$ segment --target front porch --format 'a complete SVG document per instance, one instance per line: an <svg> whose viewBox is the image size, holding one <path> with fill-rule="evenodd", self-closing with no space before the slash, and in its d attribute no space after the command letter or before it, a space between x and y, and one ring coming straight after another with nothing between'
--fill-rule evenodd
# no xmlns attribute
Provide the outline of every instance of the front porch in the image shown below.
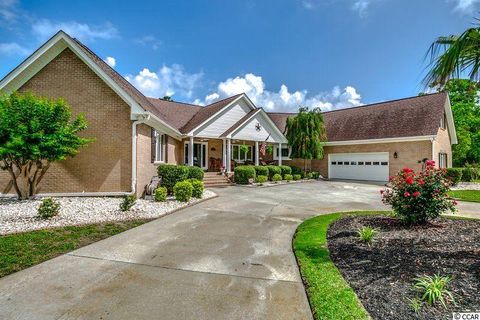
<svg viewBox="0 0 480 320"><path fill-rule="evenodd" d="M219 172L224 171L228 173L233 172L235 166L242 165L261 165L276 164L281 165L283 160L288 154L288 148L286 144L278 143L266 142L266 149L265 154L262 154L260 149L264 141L259 141L243 140L226 138L220 139L196 137L191 137L182 141L182 146L181 159L183 159L183 164L191 166L197 166L208 172Z"/></svg>

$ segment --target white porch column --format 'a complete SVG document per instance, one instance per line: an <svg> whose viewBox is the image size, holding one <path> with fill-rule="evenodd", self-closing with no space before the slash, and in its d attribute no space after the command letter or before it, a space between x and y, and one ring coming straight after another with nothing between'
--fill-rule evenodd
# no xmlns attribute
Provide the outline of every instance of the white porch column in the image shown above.
<svg viewBox="0 0 480 320"><path fill-rule="evenodd" d="M193 156L194 150L193 152L194 146L194 138L192 135L189 140L188 149L188 164L189 166L193 166L194 154Z"/></svg>
<svg viewBox="0 0 480 320"><path fill-rule="evenodd" d="M259 164L259 142L257 141L255 141L255 165L258 166Z"/></svg>
<svg viewBox="0 0 480 320"><path fill-rule="evenodd" d="M226 139L227 144L226 151L226 172L229 173L231 172L231 139Z"/></svg>
<svg viewBox="0 0 480 320"><path fill-rule="evenodd" d="M227 147L226 140L225 138L221 140L223 140L222 157L222 164L224 169L226 170L227 158Z"/></svg>
<svg viewBox="0 0 480 320"><path fill-rule="evenodd" d="M278 159L278 164L279 166L282 165L282 144L280 143L278 143L278 154L279 152Z"/></svg>

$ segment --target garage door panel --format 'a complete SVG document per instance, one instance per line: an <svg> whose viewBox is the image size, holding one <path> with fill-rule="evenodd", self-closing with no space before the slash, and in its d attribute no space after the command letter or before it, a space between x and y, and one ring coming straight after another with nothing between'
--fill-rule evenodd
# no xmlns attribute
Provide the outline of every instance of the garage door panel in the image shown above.
<svg viewBox="0 0 480 320"><path fill-rule="evenodd" d="M343 179L363 180L382 181L387 181L389 174L389 156L388 152L383 152L381 153L355 153L333 154L329 154L329 174L330 178Z"/></svg>

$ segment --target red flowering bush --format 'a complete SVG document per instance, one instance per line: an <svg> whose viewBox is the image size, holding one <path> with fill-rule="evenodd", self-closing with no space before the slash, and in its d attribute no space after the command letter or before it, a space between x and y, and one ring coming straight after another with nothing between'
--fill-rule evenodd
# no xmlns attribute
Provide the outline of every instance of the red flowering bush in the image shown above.
<svg viewBox="0 0 480 320"><path fill-rule="evenodd" d="M382 197L382 201L386 204L390 205L397 216L406 222L412 224L420 224L436 218L441 214L449 210L455 212L456 201L449 199L447 193L450 189L452 182L448 177L445 169L439 169L435 168L435 162L431 160L425 163L425 169L417 174L411 168L405 168L395 176L390 177L390 182L391 188L381 190Z"/></svg>

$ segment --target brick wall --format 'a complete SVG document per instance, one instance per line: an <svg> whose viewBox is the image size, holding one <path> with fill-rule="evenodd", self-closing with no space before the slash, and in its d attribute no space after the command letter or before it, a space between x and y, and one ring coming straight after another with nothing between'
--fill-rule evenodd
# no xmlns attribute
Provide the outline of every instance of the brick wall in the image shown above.
<svg viewBox="0 0 480 320"><path fill-rule="evenodd" d="M446 153L447 155L447 167L451 167L452 165L452 153L451 142L448 130L446 129L439 128L436 139L434 142L434 149L433 161L434 159L437 165L439 164L439 153Z"/></svg>
<svg viewBox="0 0 480 320"><path fill-rule="evenodd" d="M36 94L53 98L63 97L72 108L73 115L84 113L89 124L88 129L83 132L82 136L96 138L94 142L82 149L76 157L53 164L41 182L39 193L62 192L126 192L131 190L131 132L130 107L70 50L66 49L47 65L24 85L18 90L23 92L29 90ZM10 179L4 171L0 176L0 191L5 193L5 187Z"/></svg>

